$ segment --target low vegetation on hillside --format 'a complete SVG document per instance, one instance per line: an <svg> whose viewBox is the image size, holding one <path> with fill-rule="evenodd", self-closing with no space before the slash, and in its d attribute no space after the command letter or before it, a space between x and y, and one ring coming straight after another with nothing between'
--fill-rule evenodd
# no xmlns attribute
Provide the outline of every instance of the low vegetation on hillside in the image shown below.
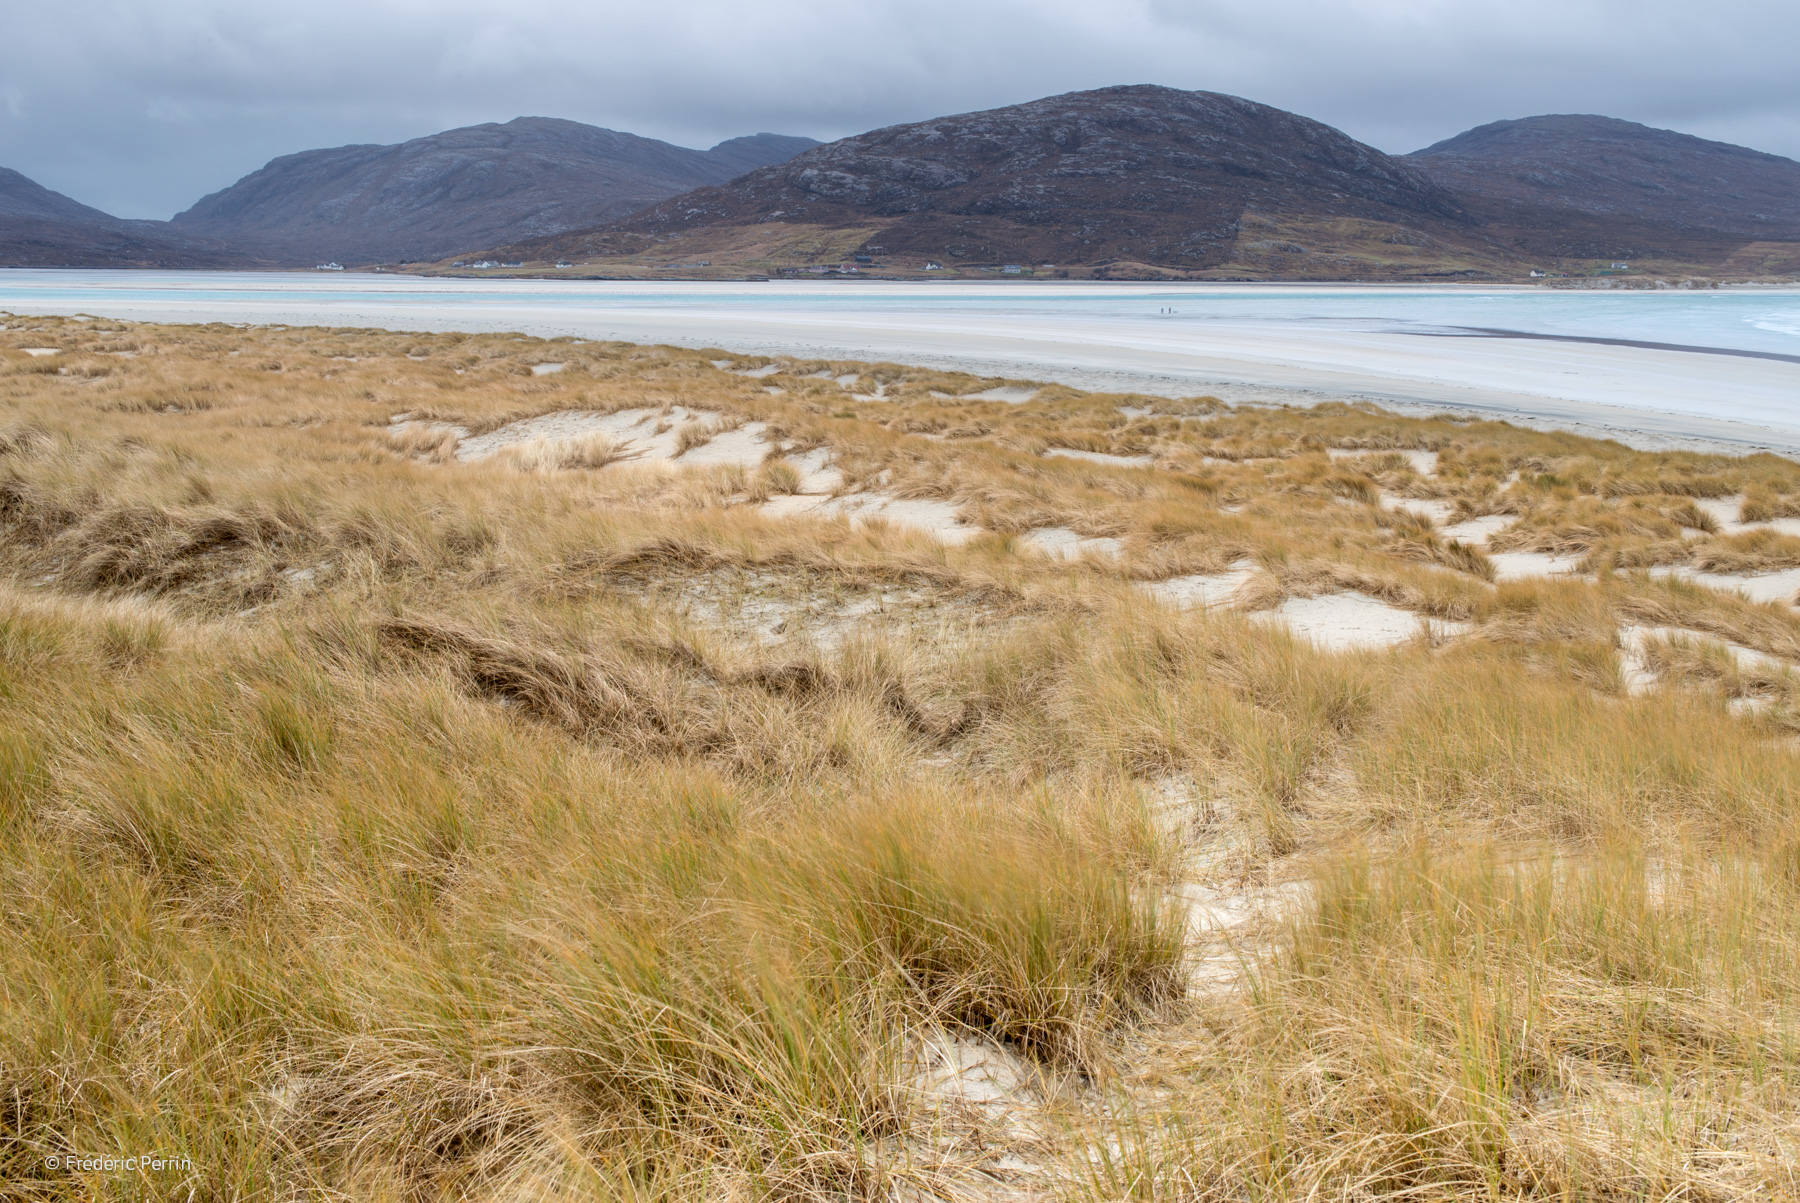
<svg viewBox="0 0 1800 1203"><path fill-rule="evenodd" d="M180 327L0 316L0 1199L1069 1199L1762 1199L1800 1196L1800 612L1800 465L1774 457L1660 453L1452 415L1419 420L1340 403L1305 410L1100 394L881 364L792 361L613 343L323 329ZM162 1157L169 1165L69 1169L68 1157Z"/></svg>

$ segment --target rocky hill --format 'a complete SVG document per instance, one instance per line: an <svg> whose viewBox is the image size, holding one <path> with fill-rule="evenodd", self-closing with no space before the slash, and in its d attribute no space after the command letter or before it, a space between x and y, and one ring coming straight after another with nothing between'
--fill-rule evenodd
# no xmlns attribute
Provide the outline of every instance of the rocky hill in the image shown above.
<svg viewBox="0 0 1800 1203"><path fill-rule="evenodd" d="M352 263L430 260L506 240L551 234L610 221L697 186L720 183L818 144L810 139L766 134L737 138L703 152L567 120L529 117L458 129L394 145L357 145L285 155L173 218L175 230L218 239L270 259L302 264L324 260Z"/></svg>
<svg viewBox="0 0 1800 1203"><path fill-rule="evenodd" d="M1772 154L1607 117L1584 115L1549 115L1482 125L1403 158L1448 188L1467 194L1525 208L1555 208L1749 236L1800 237L1800 162Z"/></svg>
<svg viewBox="0 0 1800 1203"><path fill-rule="evenodd" d="M0 167L0 266L41 267L237 267L254 265L250 259L208 239L195 237L169 229L165 223L119 219L48 189L16 171Z"/></svg>
<svg viewBox="0 0 1800 1203"><path fill-rule="evenodd" d="M1020 105L882 129L824 145L714 188L700 189L585 235L513 245L517 253L589 255L709 232L723 240L749 227L866 228L887 257L969 263L1143 264L1187 271L1222 267L1232 260L1247 224L1260 234L1288 223L1350 220L1411 233L1412 238L1464 241L1475 232L1456 195L1419 170L1316 121L1232 96L1151 86L1123 86L1062 95Z"/></svg>
<svg viewBox="0 0 1800 1203"><path fill-rule="evenodd" d="M1690 253L1747 241L1800 239L1800 162L1738 146L1598 115L1548 115L1483 125L1404 157L1404 161L1461 197L1471 212L1521 245L1562 253L1609 255Z"/></svg>
<svg viewBox="0 0 1800 1203"><path fill-rule="evenodd" d="M35 220L84 224L110 223L119 224L121 220L46 188L18 172L0 167L0 221Z"/></svg>

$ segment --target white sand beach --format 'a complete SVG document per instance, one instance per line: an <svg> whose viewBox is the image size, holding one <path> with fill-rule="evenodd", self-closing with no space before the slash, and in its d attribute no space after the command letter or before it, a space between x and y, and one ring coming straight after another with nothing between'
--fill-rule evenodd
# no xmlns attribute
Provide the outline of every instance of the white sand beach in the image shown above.
<svg viewBox="0 0 1800 1203"><path fill-rule="evenodd" d="M1181 291L1164 285L941 285L468 280L362 276L322 279L295 273L65 272L0 272L0 312L79 313L138 320L351 326L430 331L494 331L719 348L741 355L782 355L914 363L1015 379L1172 396L1212 393L1236 401L1307 403L1330 398L1368 399L1407 412L1453 409L1620 439L1635 446L1800 451L1800 365L1774 353L1721 346L1719 354L1641 345L1483 336L1459 322L1502 322L1554 310L1557 338L1630 334L1647 344L1719 338L1719 329L1683 325L1684 311L1654 297L1558 294L1527 289L1425 290L1384 287L1209 286L1175 316L1161 315L1159 302ZM1800 294L1764 291L1750 301L1784 315Z"/></svg>

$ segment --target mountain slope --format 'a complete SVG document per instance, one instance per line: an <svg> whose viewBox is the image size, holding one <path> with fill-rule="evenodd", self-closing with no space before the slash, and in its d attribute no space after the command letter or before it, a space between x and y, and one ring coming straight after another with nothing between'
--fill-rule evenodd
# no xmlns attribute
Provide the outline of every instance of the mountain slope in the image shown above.
<svg viewBox="0 0 1800 1203"><path fill-rule="evenodd" d="M823 145L715 188L696 190L593 233L523 244L535 254L590 254L707 232L729 241L729 232L771 223L830 229L874 228L886 254L952 261L1090 264L1126 261L1189 270L1221 267L1232 258L1249 215L1260 229L1270 221L1346 219L1406 227L1424 237L1467 238L1472 232L1456 196L1411 166L1315 121L1237 97L1153 86L1123 86L1057 96L1016 106L887 128Z"/></svg>
<svg viewBox="0 0 1800 1203"><path fill-rule="evenodd" d="M0 266L50 267L228 267L252 265L249 259L213 242L170 230L165 223L119 219L48 189L16 171L0 167Z"/></svg>
<svg viewBox="0 0 1800 1203"><path fill-rule="evenodd" d="M1403 158L1445 188L1461 193L1469 207L1491 225L1510 230L1528 244L1587 237L1600 254L1639 250L1675 252L1746 240L1800 238L1800 162L1751 149L1610 118L1590 115L1549 115L1485 124Z"/></svg>
<svg viewBox="0 0 1800 1203"><path fill-rule="evenodd" d="M780 163L821 144L818 140L806 137L761 133L726 140L703 153L720 173L720 182L769 165Z"/></svg>
<svg viewBox="0 0 1800 1203"><path fill-rule="evenodd" d="M106 224L123 224L121 220L44 187L15 170L0 167L0 221L27 220Z"/></svg>
<svg viewBox="0 0 1800 1203"><path fill-rule="evenodd" d="M510 122L461 128L391 146L357 145L285 155L175 217L175 228L224 240L270 257L297 263L329 259L350 262L426 260L511 239L547 234L613 220L696 186L719 183L817 143L807 139L765 134L731 140L705 152L557 118L520 118Z"/></svg>

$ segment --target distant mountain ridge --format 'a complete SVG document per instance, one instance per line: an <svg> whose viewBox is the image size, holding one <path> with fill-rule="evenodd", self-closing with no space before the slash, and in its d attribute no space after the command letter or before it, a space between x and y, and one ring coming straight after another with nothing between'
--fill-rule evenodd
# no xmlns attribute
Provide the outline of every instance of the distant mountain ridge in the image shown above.
<svg viewBox="0 0 1800 1203"><path fill-rule="evenodd" d="M1320 122L1234 96L1130 84L875 130L829 143L767 133L732 139L703 151L560 119L532 117L455 129L393 145L353 145L281 156L166 222L119 220L0 168L0 265L229 267L428 262L475 256L540 264L568 258L602 271L770 274L862 256L904 272L1052 265L1061 275L1212 279L1467 279L1524 277L1527 267L1586 274L1623 259L1659 272L1762 279L1800 273L1800 161L1607 117L1562 114L1492 122L1404 156L1388 155Z"/></svg>
<svg viewBox="0 0 1800 1203"><path fill-rule="evenodd" d="M144 267L230 267L254 265L247 257L212 241L170 230L164 222L122 220L43 187L15 170L0 168L0 266L55 267L121 266Z"/></svg>
<svg viewBox="0 0 1800 1203"><path fill-rule="evenodd" d="M1220 266L1231 256L1245 214L1344 217L1409 224L1427 230L1461 232L1469 223L1456 196L1420 171L1319 122L1236 97L1136 84L1061 95L1015 106L890 127L823 145L719 186L684 194L605 227L607 233L665 238L697 231L783 222L829 228L875 226L884 252L953 260L1084 263L1123 259L1190 269ZM568 236L512 245L519 252L585 254L593 240Z"/></svg>
<svg viewBox="0 0 1800 1203"><path fill-rule="evenodd" d="M1616 119L1590 115L1548 115L1486 124L1403 157L1404 161L1492 213L1541 217L1544 212L1564 210L1592 217L1754 238L1800 238L1800 162L1747 148Z"/></svg>
<svg viewBox="0 0 1800 1203"><path fill-rule="evenodd" d="M767 134L736 138L703 152L559 118L523 117L509 122L460 128L394 145L354 145L282 156L171 219L174 230L221 240L263 257L290 262L330 259L347 263L427 261L519 236L545 235L611 221L693 187L721 182L818 144L813 139Z"/></svg>
<svg viewBox="0 0 1800 1203"><path fill-rule="evenodd" d="M7 168L0 168L0 219L24 219L67 222L122 223L122 219L115 218L101 211L81 204L66 196L46 188L18 172Z"/></svg>

